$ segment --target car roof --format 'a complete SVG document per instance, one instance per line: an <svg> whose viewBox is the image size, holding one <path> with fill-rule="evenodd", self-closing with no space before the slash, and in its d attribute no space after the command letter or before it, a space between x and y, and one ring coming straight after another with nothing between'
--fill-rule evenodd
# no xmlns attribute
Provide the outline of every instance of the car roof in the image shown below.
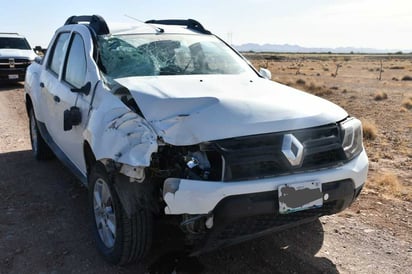
<svg viewBox="0 0 412 274"><path fill-rule="evenodd" d="M162 33L185 34L211 34L211 32L205 29L198 21L191 19L184 20L180 19L155 20L151 20L144 22L135 19L137 22L133 24L122 24L117 23L109 24L99 15L83 15L79 16L72 16L67 19L64 26L70 25L76 29L76 25L87 25L96 35L107 35L111 34L115 35L124 34L157 34Z"/></svg>

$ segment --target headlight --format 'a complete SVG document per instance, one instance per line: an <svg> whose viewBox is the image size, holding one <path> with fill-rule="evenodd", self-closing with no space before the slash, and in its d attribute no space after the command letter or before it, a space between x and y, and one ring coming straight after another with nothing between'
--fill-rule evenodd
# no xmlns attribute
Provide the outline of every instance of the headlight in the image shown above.
<svg viewBox="0 0 412 274"><path fill-rule="evenodd" d="M348 160L352 159L356 156L361 152L363 148L362 141L363 136L362 133L362 126L360 120L354 118L350 118L341 123L341 128L343 137L342 146L346 156Z"/></svg>

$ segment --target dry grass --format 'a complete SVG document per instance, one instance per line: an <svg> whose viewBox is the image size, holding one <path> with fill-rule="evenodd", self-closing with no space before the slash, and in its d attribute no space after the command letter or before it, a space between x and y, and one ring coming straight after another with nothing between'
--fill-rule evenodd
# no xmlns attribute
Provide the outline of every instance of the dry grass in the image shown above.
<svg viewBox="0 0 412 274"><path fill-rule="evenodd" d="M392 172L382 172L378 173L374 176L369 181L367 185L368 188L377 190L379 194L385 197L390 198L399 198L403 200L410 201L412 200L412 196L411 187L405 186L401 184L397 175Z"/></svg>
<svg viewBox="0 0 412 274"><path fill-rule="evenodd" d="M383 92L377 92L376 94L375 92L374 99L377 101L379 101L387 99L388 97L387 93Z"/></svg>
<svg viewBox="0 0 412 274"><path fill-rule="evenodd" d="M318 96L330 95L332 92L331 90L326 88L325 86L321 86L317 85L313 82L309 83L311 84L306 84L306 81L302 79L298 79L295 83L295 87L299 88L306 91Z"/></svg>
<svg viewBox="0 0 412 274"><path fill-rule="evenodd" d="M383 191L387 194L394 196L398 196L400 193L401 188L401 184L399 182L398 177L394 174L390 172L389 172L382 174L378 174L371 182L373 187L377 188L378 190Z"/></svg>
<svg viewBox="0 0 412 274"><path fill-rule="evenodd" d="M366 119L361 119L363 128L363 135L364 139L369 140L375 140L377 136L377 132L378 132L376 125L372 122Z"/></svg>

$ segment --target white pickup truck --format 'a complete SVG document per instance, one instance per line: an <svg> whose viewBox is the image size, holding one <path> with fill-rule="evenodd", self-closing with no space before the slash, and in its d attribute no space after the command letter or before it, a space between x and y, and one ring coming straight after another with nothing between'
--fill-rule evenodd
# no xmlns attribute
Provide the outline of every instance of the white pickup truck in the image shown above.
<svg viewBox="0 0 412 274"><path fill-rule="evenodd" d="M367 177L368 161L362 142L362 123L331 102L272 81L268 70L256 71L244 57L194 20L153 20L112 33L101 16L71 16L56 32L43 59L38 59L28 68L25 84L25 96L34 156L40 160L56 156L70 169L89 190L90 207L97 248L110 263L121 264L142 259L150 248L155 220L163 220L180 228L186 246L193 255L315 220L321 216L342 211L357 198Z"/></svg>
<svg viewBox="0 0 412 274"><path fill-rule="evenodd" d="M32 63L37 55L35 53L24 36L20 35L17 33L8 33L0 32L0 81L14 82L19 81L23 81L25 77L26 68Z"/></svg>

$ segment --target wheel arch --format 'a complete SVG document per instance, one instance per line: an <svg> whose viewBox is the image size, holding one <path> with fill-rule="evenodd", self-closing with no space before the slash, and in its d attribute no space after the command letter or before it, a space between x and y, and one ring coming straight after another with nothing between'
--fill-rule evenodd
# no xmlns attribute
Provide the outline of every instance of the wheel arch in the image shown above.
<svg viewBox="0 0 412 274"><path fill-rule="evenodd" d="M88 141L85 141L83 145L83 150L86 167L87 176L91 175L90 174L91 169L96 162L96 158Z"/></svg>

